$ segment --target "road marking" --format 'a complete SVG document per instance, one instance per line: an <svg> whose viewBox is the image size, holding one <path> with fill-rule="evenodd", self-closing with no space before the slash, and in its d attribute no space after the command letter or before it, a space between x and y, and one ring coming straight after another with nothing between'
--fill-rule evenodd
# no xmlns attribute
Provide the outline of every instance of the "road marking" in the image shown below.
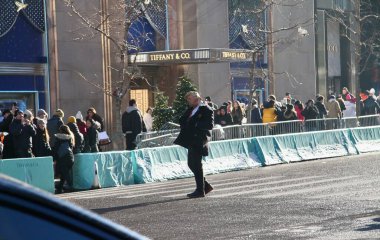
<svg viewBox="0 0 380 240"><path fill-rule="evenodd" d="M352 190L348 191L345 189L344 189L341 191L330 193L325 193L317 194L313 196L308 196L309 199L321 199L331 197L342 197L346 196L351 198L353 196L348 196L348 195L356 193L363 193L368 194L368 191L373 191L373 187L362 187L362 185L360 190Z"/></svg>
<svg viewBox="0 0 380 240"><path fill-rule="evenodd" d="M179 192L190 191L194 190L195 186L195 183L192 183L190 188L188 185L184 185L181 187L186 187L188 188L184 188L169 190L165 190L169 188L161 189L154 189L157 190L164 190L162 191L151 191L151 190L147 193L143 193L148 191L144 190L140 191L121 191L114 193L102 194L86 196L73 197L73 198L78 199L85 199L102 197L115 196L126 195L118 198L133 198L147 196L161 194ZM221 180L217 181L218 183L214 184L214 182L212 182L213 186L217 187L218 186L230 185L248 182L259 181L262 179L252 179L239 181L235 181L231 182L231 180L227 179L224 180ZM270 177L270 179L276 178L280 178L282 176L279 176L275 177ZM226 183L220 183L221 182L225 182L230 181ZM268 178L263 179L268 181ZM179 194L182 196L185 194ZM178 185L177 187L174 188L178 188Z"/></svg>
<svg viewBox="0 0 380 240"><path fill-rule="evenodd" d="M338 187L344 187L352 185L362 184L373 183L373 180L359 180L354 182L353 182L333 183L326 186L313 187L313 188L300 189L292 190L284 192L274 193L265 194L258 196L254 196L251 198L271 198L289 195L300 194L305 193L309 193L318 191L325 190Z"/></svg>
<svg viewBox="0 0 380 240"><path fill-rule="evenodd" d="M267 191L276 190L284 190L290 188L302 186L306 186L321 183L327 183L337 181L341 181L356 178L360 176L351 176L349 177L344 177L331 179L327 179L314 181L301 183L286 185L271 187L263 189L256 189L244 191L221 194L214 194L210 195L210 197L215 198L234 196L243 195L254 193L267 192Z"/></svg>
<svg viewBox="0 0 380 240"><path fill-rule="evenodd" d="M215 189L214 188L213 193L217 192L228 191L239 189L249 188L254 187L265 186L272 185L280 183L285 183L297 181L304 180L312 179L325 178L325 176L310 176L306 177L297 178L281 180L276 181L261 183L257 183L246 185L238 186L234 186L229 188ZM176 195L162 196L164 197L173 198L183 196L183 194L174 194Z"/></svg>
<svg viewBox="0 0 380 240"><path fill-rule="evenodd" d="M148 189L144 188L138 189L131 189L127 187L120 187L112 191L108 191L105 193L101 192L95 192L97 193L90 192L86 194L74 195L60 197L63 199L86 199L90 198L103 197L123 195L133 195L130 197L140 196L153 195L157 194L154 190L164 190L164 192L168 192L190 190L194 189L195 184L193 178L190 182L182 183L178 183L173 186L174 184L167 186L163 185L158 188L152 188ZM217 184L215 185L214 183L230 182L239 183L249 182L261 180L268 180L282 177L280 176L272 176L254 180L253 179L249 180L236 181L236 179L248 179L246 178L234 178L230 179L212 180L213 185L218 186ZM182 187L186 187L189 186L189 188L183 188L175 190L167 191L165 190L169 189L174 189ZM140 194L146 192L150 192L146 194ZM223 185L222 183L218 185Z"/></svg>
<svg viewBox="0 0 380 240"><path fill-rule="evenodd" d="M188 184L193 184L194 182L193 178L186 178L188 179L169 180L169 181L141 184L125 185L116 187L96 189L94 190L87 190L79 192L66 193L64 194L58 195L56 196L63 199L67 198L78 197L76 196L92 195L98 193L104 193L122 191L136 191L144 189L166 188L169 186L182 186ZM214 182L223 182L233 180L247 179L247 177L238 177L236 178L225 179L215 180L211 180ZM207 179L212 178L205 176L207 177Z"/></svg>

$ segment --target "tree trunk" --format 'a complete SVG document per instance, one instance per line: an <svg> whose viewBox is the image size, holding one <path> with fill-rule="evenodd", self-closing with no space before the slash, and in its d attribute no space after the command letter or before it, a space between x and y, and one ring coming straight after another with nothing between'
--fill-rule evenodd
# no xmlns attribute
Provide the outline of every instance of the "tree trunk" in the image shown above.
<svg viewBox="0 0 380 240"><path fill-rule="evenodd" d="M252 103L253 95L256 89L256 87L254 83L255 71L255 62L256 54L257 53L253 52L252 57L252 67L250 75L249 88L249 92L248 105L246 111L246 113L247 123L251 123L251 117Z"/></svg>
<svg viewBox="0 0 380 240"><path fill-rule="evenodd" d="M114 108L114 116L112 130L113 128L112 137L112 150L125 150L126 147L125 138L122 132L121 114L121 99L117 98L115 98L114 103L115 101Z"/></svg>

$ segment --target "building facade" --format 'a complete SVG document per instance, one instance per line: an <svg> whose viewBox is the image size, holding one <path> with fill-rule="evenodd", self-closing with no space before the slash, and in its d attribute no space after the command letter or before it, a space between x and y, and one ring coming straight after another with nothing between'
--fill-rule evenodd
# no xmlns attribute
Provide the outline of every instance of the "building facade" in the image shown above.
<svg viewBox="0 0 380 240"><path fill-rule="evenodd" d="M156 0L161 3L161 7L157 8L141 5L146 8L139 21L133 22L127 35L123 34L123 28L113 30L119 40L133 41L142 32L150 38L142 44L138 50L144 52L192 49L243 49L255 52L255 58L238 62L219 61L209 62L164 62L141 66L140 70L142 78L131 85L131 97L136 98L143 111L154 103L154 96L157 90L163 91L173 100L175 96L175 86L179 77L186 75L197 85L202 96L209 96L218 104L234 98L247 103L254 87L253 95L261 102L270 94L275 94L281 98L287 91L300 100L313 99L317 93L325 95L339 91L341 87L348 86L355 94L358 86L355 52L355 45L346 40L341 33L344 24L333 21L332 14L337 11L347 13L346 23L353 23L355 6L348 5L348 1L318 1L285 0L280 4L268 6L262 1L221 0ZM0 2L0 7L7 10L0 13L0 107L5 108L12 102L16 101L24 108L53 110L57 108L63 108L67 116L74 115L79 110L85 113L89 107L94 107L108 123L114 120L114 104L111 93L115 91L112 81L117 75L112 66L118 65L117 52L108 38L101 34L92 34L75 14L61 1L24 0L19 2L29 4L24 8L19 10L14 1L5 0ZM98 9L104 19L117 0L81 1L76 1L78 11L87 16L91 15L91 11ZM106 129L112 130L109 124Z"/></svg>
<svg viewBox="0 0 380 240"><path fill-rule="evenodd" d="M274 6L271 13L271 28L274 33L272 40L270 62L270 72L273 85L271 90L278 96L282 97L287 92L291 93L294 97L303 101L314 99L318 93L324 96L341 93L342 87L348 87L352 93L358 95L360 91L358 81L358 50L357 46L360 36L360 30L356 22L359 1L340 0L322 1L318 0L312 1L288 1L284 0L282 5Z"/></svg>
<svg viewBox="0 0 380 240"><path fill-rule="evenodd" d="M8 108L14 103L17 103L19 108L23 110L30 108L34 109L43 108L50 109L50 99L48 65L48 60L49 56L47 47L46 14L44 1L28 1L32 7L23 9L15 4L15 1L1 1L0 4L0 98L0 110Z"/></svg>

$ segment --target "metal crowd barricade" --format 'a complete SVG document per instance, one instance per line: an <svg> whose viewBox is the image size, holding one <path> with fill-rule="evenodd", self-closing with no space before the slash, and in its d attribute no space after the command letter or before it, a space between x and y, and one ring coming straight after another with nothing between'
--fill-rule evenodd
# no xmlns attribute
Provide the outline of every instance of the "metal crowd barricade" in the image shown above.
<svg viewBox="0 0 380 240"><path fill-rule="evenodd" d="M158 137L163 136L165 136L178 134L180 130L180 126L178 124L170 122L168 122L163 125L159 131L147 132L143 132L137 135L136 137L136 141L137 145L147 144L146 143L147 141L146 140L156 139L156 143L159 144L161 138Z"/></svg>
<svg viewBox="0 0 380 240"><path fill-rule="evenodd" d="M245 137L252 137L265 136L269 135L269 125L267 124L246 124L241 126L245 135Z"/></svg>
<svg viewBox="0 0 380 240"><path fill-rule="evenodd" d="M375 126L380 125L380 115L376 115L342 118L343 119L333 118L317 119L302 121L301 120L276 122L259 124L250 124L236 125L221 127L220 125L216 125L212 131L212 141L226 140L233 139L253 137L273 135L289 134L294 133L340 129L361 127L366 126ZM178 128L148 133L143 133L138 135L138 148L162 146L172 145L174 140L179 133L179 126Z"/></svg>
<svg viewBox="0 0 380 240"><path fill-rule="evenodd" d="M343 123L343 128L355 128L359 126L358 118L356 117L347 117L342 119Z"/></svg>
<svg viewBox="0 0 380 240"><path fill-rule="evenodd" d="M375 126L380 125L380 115L370 115L366 116L362 116L358 117L358 121L360 126L362 127L371 126Z"/></svg>
<svg viewBox="0 0 380 240"><path fill-rule="evenodd" d="M268 123L269 131L269 135L279 135L283 134L296 133L303 132L303 126L302 121L298 120L294 120L292 121L282 121L278 122Z"/></svg>
<svg viewBox="0 0 380 240"><path fill-rule="evenodd" d="M155 137L149 139L145 139L138 143L137 146L138 149L151 147L168 146L173 145L174 140L175 140L178 135L179 134L165 134L167 135L163 135Z"/></svg>

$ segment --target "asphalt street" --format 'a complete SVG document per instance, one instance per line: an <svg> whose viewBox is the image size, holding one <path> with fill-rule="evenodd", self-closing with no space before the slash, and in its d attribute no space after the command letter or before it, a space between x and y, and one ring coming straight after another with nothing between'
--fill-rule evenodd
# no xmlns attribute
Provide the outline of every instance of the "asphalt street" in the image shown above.
<svg viewBox="0 0 380 240"><path fill-rule="evenodd" d="M193 178L174 180L165 182L127 186L63 194L57 196L101 215L153 239L324 239L328 240L345 239L380 239L380 154L367 154L366 155L310 161L266 167L206 176L215 189L204 198L198 199L187 199L186 194L194 191L195 185Z"/></svg>

